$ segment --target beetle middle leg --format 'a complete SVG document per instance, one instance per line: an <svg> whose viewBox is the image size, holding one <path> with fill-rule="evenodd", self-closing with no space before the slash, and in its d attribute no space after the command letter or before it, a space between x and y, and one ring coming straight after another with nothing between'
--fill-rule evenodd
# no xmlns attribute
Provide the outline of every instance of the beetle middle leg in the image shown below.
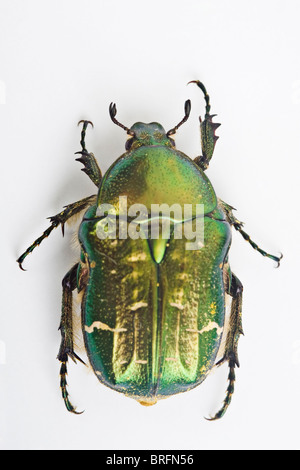
<svg viewBox="0 0 300 470"><path fill-rule="evenodd" d="M73 298L72 293L77 286L77 273L79 264L77 262L63 278L62 284L63 288L62 303L62 309L61 320L59 328L61 332L61 344L57 358L61 362L60 375L60 385L63 399L68 411L79 414L72 405L69 399L69 395L67 389L67 382L66 378L67 372L67 364L69 356L76 364L76 359L85 364L78 355L74 352L73 337L73 315L72 300Z"/></svg>
<svg viewBox="0 0 300 470"><path fill-rule="evenodd" d="M49 236L52 231L60 225L61 225L63 236L64 234L64 225L70 218L79 213L96 202L96 195L93 195L64 207L64 210L55 216L49 217L51 224L43 233L40 237L35 240L27 249L17 260L21 269L24 270L22 266L24 259L38 246L39 246L42 241Z"/></svg>
<svg viewBox="0 0 300 470"><path fill-rule="evenodd" d="M283 255L279 257L273 255L268 253L260 248L250 237L242 228L244 224L237 219L233 214L234 208L228 204L223 201L219 199L218 202L225 214L227 220L230 224L232 226L242 235L245 240L249 242L253 249L259 252L262 256L267 257L277 262L277 267L279 267L281 259L282 259Z"/></svg>
<svg viewBox="0 0 300 470"><path fill-rule="evenodd" d="M226 393L226 396L221 409L211 418L208 420L215 420L221 418L225 413L231 401L234 392L235 374L235 366L239 367L239 363L237 350L238 342L240 335L243 334L242 323L242 302L243 286L239 279L232 273L231 276L231 282L229 282L229 271L226 279L228 279L227 286L227 292L232 298L229 324L226 338L225 349L222 359L218 361L216 365L218 366L228 361L229 371L228 379L229 383Z"/></svg>

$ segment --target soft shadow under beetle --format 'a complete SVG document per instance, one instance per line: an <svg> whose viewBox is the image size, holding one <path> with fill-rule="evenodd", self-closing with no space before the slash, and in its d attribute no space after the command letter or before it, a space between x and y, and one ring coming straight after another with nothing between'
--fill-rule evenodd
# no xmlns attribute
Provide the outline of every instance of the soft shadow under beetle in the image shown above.
<svg viewBox="0 0 300 470"><path fill-rule="evenodd" d="M210 99L203 84L198 81L193 81L203 92L206 104L205 118L200 123L202 154L193 160L177 149L172 137L189 116L191 104L186 100L184 118L173 128L167 132L156 121L149 124L137 122L130 129L116 120L116 104L111 104L109 110L112 121L127 132L126 152L112 165L103 177L93 154L86 150L85 135L89 121L82 121L80 161L84 166L83 170L98 188L98 193L67 206L58 214L50 218L52 224L17 260L21 268L25 258L59 225L63 228L65 223L76 214L83 213L78 235L81 248L81 258L63 278L62 312L60 325L61 341L58 358L61 363L60 375L62 396L68 410L77 413L69 399L66 378L68 357L83 362L74 351L72 299L73 291L82 292L82 330L88 359L100 382L113 389L135 399L144 405L152 405L159 399L192 389L202 383L214 366L227 362L229 367L228 386L222 407L210 420L221 418L229 405L234 390L235 367L239 366L237 347L242 330L241 314L243 286L235 274L231 272L228 260L228 254L231 242L231 227L235 228L255 250L279 264L281 258L266 253L244 232L242 223L235 218L232 207L216 197L214 190L205 173L213 154L217 138L215 131L221 124L214 123L210 111ZM204 229L204 241L195 249L186 249L186 239L174 236L183 225L192 231L199 221ZM170 208L192 206L188 216L184 213L181 217L161 215L163 207ZM148 236L149 222L160 229L166 221L169 227L168 236ZM231 297L230 311L226 317L225 296ZM126 219L120 201L125 201L130 210ZM147 213L134 220L134 207L136 216L142 205ZM202 207L202 213L196 212L195 207ZM153 215L152 206L160 209Z"/></svg>

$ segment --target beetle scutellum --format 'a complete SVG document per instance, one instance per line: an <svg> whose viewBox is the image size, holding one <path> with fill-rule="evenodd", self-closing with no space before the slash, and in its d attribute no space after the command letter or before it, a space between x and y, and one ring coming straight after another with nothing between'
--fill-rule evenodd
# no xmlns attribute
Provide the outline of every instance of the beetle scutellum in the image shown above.
<svg viewBox="0 0 300 470"><path fill-rule="evenodd" d="M203 381L215 365L227 362L229 367L229 383L223 405L211 420L222 417L229 405L234 390L235 366L239 366L237 351L238 340L242 332L241 312L243 287L236 275L230 271L228 253L231 241L231 227L235 228L259 253L279 263L281 258L269 254L258 247L243 230L243 224L234 217L232 207L216 197L213 187L204 173L212 157L217 138L214 131L221 125L212 122L209 97L203 83L193 80L202 91L206 102L205 118L200 123L202 154L193 160L176 149L172 136L189 117L191 104L186 100L184 118L167 133L159 123L135 123L130 129L116 120L116 105L111 103L109 110L112 121L127 132L126 152L112 165L103 177L94 156L85 148L85 134L89 121L82 121L80 161L84 166L83 170L98 188L98 193L67 206L58 214L50 218L52 224L17 260L21 269L25 257L60 225L64 230L64 224L74 215L84 211L78 235L81 248L81 258L63 278L62 312L60 325L61 341L58 358L61 363L60 375L62 396L68 410L77 413L69 399L66 378L68 357L83 362L74 351L72 297L74 289L83 293L81 305L82 313L82 328L86 351L91 365L100 382L115 390L135 399L144 405L152 405L159 399L192 389ZM163 221L160 210L155 217L150 211L153 205L172 207L182 206L203 207L200 215L193 209L189 216L165 217L171 228L168 236L149 237L144 228L146 222L156 222L160 228ZM175 231L183 226L191 226L201 221L204 228L204 244L193 250L186 250L186 240L175 237ZM122 197L130 207L142 206L147 211L134 236L128 238L128 229L133 217L124 219L120 201ZM232 298L228 322L225 329L225 295ZM108 230L109 220L120 223L112 232ZM222 337L224 350L221 358L217 359ZM126 236L121 231L121 222Z"/></svg>

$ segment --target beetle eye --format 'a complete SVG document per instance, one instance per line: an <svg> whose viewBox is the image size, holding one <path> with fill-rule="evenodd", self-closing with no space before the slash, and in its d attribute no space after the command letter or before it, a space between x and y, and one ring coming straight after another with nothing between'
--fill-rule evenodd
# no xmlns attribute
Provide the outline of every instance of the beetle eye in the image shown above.
<svg viewBox="0 0 300 470"><path fill-rule="evenodd" d="M130 136L129 136L125 144L125 147L126 151L130 150L132 144L134 139L134 137Z"/></svg>

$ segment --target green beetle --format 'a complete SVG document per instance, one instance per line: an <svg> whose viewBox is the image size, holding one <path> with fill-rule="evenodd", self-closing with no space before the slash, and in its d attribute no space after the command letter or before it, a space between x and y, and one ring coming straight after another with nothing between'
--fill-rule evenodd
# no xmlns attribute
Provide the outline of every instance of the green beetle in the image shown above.
<svg viewBox="0 0 300 470"><path fill-rule="evenodd" d="M52 224L17 260L21 269L25 257L60 224L63 232L65 222L73 216L84 211L78 234L81 248L81 258L63 279L62 313L60 326L61 342L58 359L61 363L60 375L62 396L68 410L77 413L69 398L66 379L68 357L83 362L74 351L72 297L75 289L82 293L82 328L86 351L91 365L101 383L136 400L143 405L153 405L159 399L192 389L202 383L214 366L227 362L229 367L229 383L223 405L211 420L222 417L229 405L234 390L235 366L239 366L237 351L238 340L242 332L241 312L243 287L236 275L231 272L228 260L228 254L231 242L231 226L239 231L255 250L279 263L281 258L267 253L258 247L242 229L243 225L233 214L233 208L216 197L215 191L205 173L213 154L217 138L214 131L221 125L213 122L210 112L210 99L204 86L200 81L192 81L202 90L206 103L205 119L200 121L202 156L191 159L176 148L172 136L189 117L191 105L190 100L186 101L184 118L167 133L159 123L146 124L139 122L128 128L116 120L116 105L111 103L109 111L112 121L127 132L126 152L114 163L103 177L93 154L88 152L85 145L85 134L89 121L82 121L80 161L84 166L83 170L97 186L99 193L65 207L62 212L50 218ZM184 237L176 237L177 229L187 228L195 234L195 226L198 222L202 224L205 239L194 249L188 249ZM148 236L149 222L161 230L163 222L169 223L168 235ZM171 210L179 206L192 206L191 212L171 217ZM226 321L225 296L231 296L230 312ZM145 211L138 223L132 215L140 212L141 205ZM122 201L134 209L125 214ZM172 208L166 216L162 214L162 207ZM159 210L152 215L153 204ZM197 207L203 208L201 214L196 211Z"/></svg>

